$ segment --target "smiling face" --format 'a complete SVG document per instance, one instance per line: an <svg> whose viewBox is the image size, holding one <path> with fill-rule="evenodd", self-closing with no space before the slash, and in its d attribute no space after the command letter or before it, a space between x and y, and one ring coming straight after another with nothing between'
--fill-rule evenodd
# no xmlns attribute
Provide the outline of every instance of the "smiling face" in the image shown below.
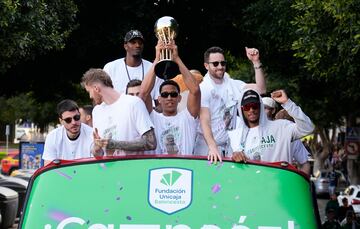
<svg viewBox="0 0 360 229"><path fill-rule="evenodd" d="M179 93L177 89L174 85L170 85L170 84L162 87L160 95L158 98L158 100L162 108L163 112L164 115L168 116L172 116L177 114L177 106L181 99L181 95Z"/></svg>
<svg viewBox="0 0 360 229"><path fill-rule="evenodd" d="M216 79L222 80L224 76L224 74L226 70L226 65L222 66L224 65L220 64L221 62L224 63L225 59L223 54L221 53L211 53L209 56L208 62L206 63L204 63L205 68L206 68L211 76ZM217 66L214 65L218 64L217 65Z"/></svg>

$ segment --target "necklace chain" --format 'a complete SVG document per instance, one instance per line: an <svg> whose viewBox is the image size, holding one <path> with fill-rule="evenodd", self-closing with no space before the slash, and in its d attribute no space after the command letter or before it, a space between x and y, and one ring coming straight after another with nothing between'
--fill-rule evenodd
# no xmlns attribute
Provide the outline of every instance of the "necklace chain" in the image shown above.
<svg viewBox="0 0 360 229"><path fill-rule="evenodd" d="M132 79L130 77L127 66L125 57L124 60L124 62L127 75L127 76L130 82ZM141 58L142 73L142 80L144 80L144 65L142 60Z"/></svg>

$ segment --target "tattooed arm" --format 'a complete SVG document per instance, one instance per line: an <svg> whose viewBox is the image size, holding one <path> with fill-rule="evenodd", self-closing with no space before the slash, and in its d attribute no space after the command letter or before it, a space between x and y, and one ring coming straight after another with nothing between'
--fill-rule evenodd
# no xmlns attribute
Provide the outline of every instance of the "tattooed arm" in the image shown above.
<svg viewBox="0 0 360 229"><path fill-rule="evenodd" d="M118 141L110 139L108 142L106 149L114 150L116 149L118 150L131 151L136 151L155 150L156 148L156 140L155 133L153 128L151 128L151 129L143 134L140 139L139 139L132 141Z"/></svg>

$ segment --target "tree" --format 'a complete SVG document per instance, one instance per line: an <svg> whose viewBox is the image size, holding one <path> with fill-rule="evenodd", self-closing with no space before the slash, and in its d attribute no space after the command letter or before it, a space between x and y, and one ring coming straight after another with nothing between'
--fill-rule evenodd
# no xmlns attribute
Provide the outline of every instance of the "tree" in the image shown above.
<svg viewBox="0 0 360 229"><path fill-rule="evenodd" d="M56 109L56 103L52 102L38 103L34 97L32 91L27 93L22 93L16 96L13 96L9 98L0 97L0 107L2 108L0 111L0 116L1 124L11 124L18 123L20 119L23 122L28 121L32 122L43 132L49 124L53 124L57 122Z"/></svg>
<svg viewBox="0 0 360 229"><path fill-rule="evenodd" d="M349 126L350 116L358 116L360 113L358 108L354 108L353 104L359 104L360 93L358 89L360 85L358 78L360 67L359 57L360 41L360 20L359 16L360 6L360 0L354 0L345 1L337 0L319 1L305 0L296 0L292 7L295 11L292 23L295 27L295 33L297 37L292 44L292 48L295 52L294 56L304 61L304 67L311 76L329 87L325 96L317 100L317 105L322 102L323 106L322 113L317 113L317 117L321 120L330 122L345 116ZM320 136L324 144L324 149L319 156L323 158L331 151L330 145L332 140L324 133L328 132L324 128L330 125L319 121L318 126ZM330 114L336 114L336 117ZM333 119L329 120L327 116Z"/></svg>
<svg viewBox="0 0 360 229"><path fill-rule="evenodd" d="M343 117L360 115L359 108L353 104L359 104L359 82L357 78L359 74L359 10L359 0L344 1L338 0L321 1L305 0L290 1L282 0L259 0L250 4L244 11L243 15L239 20L244 21L240 28L257 38L254 42L258 43L260 50L265 50L265 63L268 67L269 81L278 81L277 85L286 88L294 98L312 119L317 126L316 131L324 145L317 155L320 168L331 150L331 143L335 136L328 136L331 130L343 123Z"/></svg>
<svg viewBox="0 0 360 229"><path fill-rule="evenodd" d="M52 49L59 50L64 48L66 40L75 27L75 19L77 8L72 0L56 0L52 1L38 0L0 0L0 73L4 73L8 69L13 66L21 60L34 58L36 55L45 53Z"/></svg>

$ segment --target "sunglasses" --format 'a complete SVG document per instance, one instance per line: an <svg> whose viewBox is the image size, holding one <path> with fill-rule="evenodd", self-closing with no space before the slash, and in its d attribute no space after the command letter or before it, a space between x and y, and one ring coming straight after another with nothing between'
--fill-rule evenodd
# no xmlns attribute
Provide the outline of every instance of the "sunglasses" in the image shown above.
<svg viewBox="0 0 360 229"><path fill-rule="evenodd" d="M212 64L213 64L214 67L216 67L220 64L222 65L220 66L225 66L227 62L225 61L219 61L221 62L217 61L213 61L215 62L208 62Z"/></svg>
<svg viewBox="0 0 360 229"><path fill-rule="evenodd" d="M252 108L254 110L258 110L259 108L259 103L251 103L247 104L241 107L243 109L241 110L248 111Z"/></svg>
<svg viewBox="0 0 360 229"><path fill-rule="evenodd" d="M64 119L60 118L63 120L68 124L69 124L73 121L71 120L74 119L74 121L79 121L80 119L80 115L78 114L76 115L72 116L74 117L69 117Z"/></svg>
<svg viewBox="0 0 360 229"><path fill-rule="evenodd" d="M163 98L168 98L169 94L171 98L175 98L180 94L177 92L163 92L159 95Z"/></svg>

